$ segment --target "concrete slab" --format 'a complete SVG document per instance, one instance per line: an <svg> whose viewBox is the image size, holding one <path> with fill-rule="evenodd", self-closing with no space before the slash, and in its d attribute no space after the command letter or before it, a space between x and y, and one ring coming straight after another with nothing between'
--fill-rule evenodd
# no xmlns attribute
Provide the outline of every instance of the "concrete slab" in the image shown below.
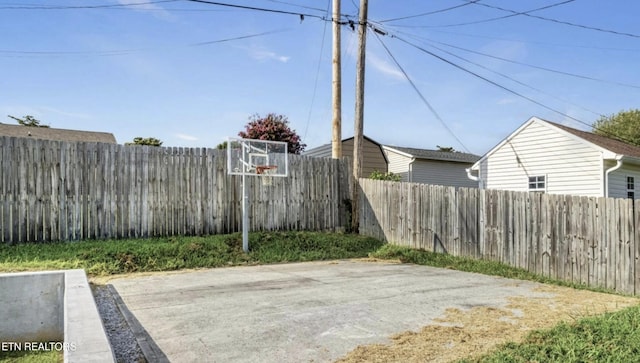
<svg viewBox="0 0 640 363"><path fill-rule="evenodd" d="M443 314L448 307L465 309L480 306L504 307L509 296L542 296L532 290L539 284L423 266L355 261L340 261L228 268L112 280L112 290L119 295L131 322L138 325L138 335L146 354L153 355L154 361L189 362L329 362L341 357L359 345L388 342L388 336L408 330L418 330Z"/></svg>

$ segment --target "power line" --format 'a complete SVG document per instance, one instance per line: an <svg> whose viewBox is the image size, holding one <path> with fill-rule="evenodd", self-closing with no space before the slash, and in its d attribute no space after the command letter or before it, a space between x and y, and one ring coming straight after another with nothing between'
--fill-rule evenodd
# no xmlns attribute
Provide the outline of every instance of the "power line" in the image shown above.
<svg viewBox="0 0 640 363"><path fill-rule="evenodd" d="M321 16L314 14L295 12L282 10L272 9L257 7L241 5L225 3L213 1L205 0L183 0L190 2L227 7L249 10L259 11L273 13L289 15L294 15L299 16L302 20L305 17L317 18L323 20L327 20L325 16Z"/></svg>
<svg viewBox="0 0 640 363"><path fill-rule="evenodd" d="M447 31L441 30L432 29L429 31L440 33L461 36L474 38L487 39L497 40L511 42L515 42L527 44L536 44L544 46L555 47L574 48L585 49L606 50L611 51L634 52L640 52L640 49L625 48L603 47L584 45L560 43L553 43L536 41L507 38L475 34L464 33Z"/></svg>
<svg viewBox="0 0 640 363"><path fill-rule="evenodd" d="M148 1L136 3L120 4L85 5L74 6L68 5L53 5L31 4L10 5L4 6L0 6L0 10L59 10L82 9L93 9L116 8L125 8L135 6L156 5L154 4L178 2L183 0L151 0L153 1Z"/></svg>
<svg viewBox="0 0 640 363"><path fill-rule="evenodd" d="M441 28L462 26L478 24L485 23L508 18L513 17L519 15L528 15L529 13L538 11L562 5L575 1L576 0L566 0L560 2L529 10L522 12L510 11L514 14L497 17L462 23L457 23L444 25L422 26L417 26L397 25L395 26L402 27L408 27L431 28ZM482 5L486 5L476 0L465 0L467 5L473 5L471 4Z"/></svg>
<svg viewBox="0 0 640 363"><path fill-rule="evenodd" d="M278 29L275 30L259 33L248 35L230 38L216 40L210 41L201 42L189 44L189 46L201 46L220 43L251 38L279 33L288 31L291 29Z"/></svg>
<svg viewBox="0 0 640 363"><path fill-rule="evenodd" d="M589 127L593 127L591 124L576 118L554 108L546 105L530 97L524 95L478 74L459 65L447 59L421 47L402 38L396 36L392 36L395 38L427 54L432 56L456 68L472 75L508 92L546 109ZM630 143L630 141L613 134L607 133L612 138L625 142Z"/></svg>
<svg viewBox="0 0 640 363"><path fill-rule="evenodd" d="M446 123L434 108L423 95L415 84L404 69L393 55L389 49L379 36L380 33L374 29L374 34L378 40L382 45L390 57L394 62L399 69L410 84L414 90L436 118L453 138L462 146L464 150L470 153L469 149L465 145L456 135L449 127Z"/></svg>
<svg viewBox="0 0 640 363"><path fill-rule="evenodd" d="M407 19L431 15L444 12L471 5L476 2L480 1L482 0L473 0L471 1L466 3L438 10L423 13L414 15L399 17L382 20L381 20L377 22L382 23L394 21Z"/></svg>
<svg viewBox="0 0 640 363"><path fill-rule="evenodd" d="M283 4L306 9L320 11L325 11L325 9L318 8L307 6L296 4L284 1L274 0L264 0L270 2Z"/></svg>
<svg viewBox="0 0 640 363"><path fill-rule="evenodd" d="M321 66L322 57L324 49L325 40L326 36L327 24L324 25L323 33L319 55L316 73L313 90L311 103L308 114L307 122L305 128L303 139L306 139L307 134L311 118L313 108L315 101L316 96L319 77ZM328 0L327 14L329 14L331 2L331 0Z"/></svg>
<svg viewBox="0 0 640 363"><path fill-rule="evenodd" d="M578 24L560 20L556 19L539 16L530 14L527 12L520 13L510 9L507 9L492 5L481 3L474 3L474 4L490 8L501 10L507 12L513 13L515 17L515 15L523 15L529 17L552 22L585 29L625 36L636 38L640 38L640 35L607 29Z"/></svg>
<svg viewBox="0 0 640 363"><path fill-rule="evenodd" d="M467 59L456 54L445 50L439 47L429 44L429 46L449 55L476 66L480 68L500 76L527 88L546 95L560 101L577 107L593 114L600 117L605 116L600 113L587 108L583 106L579 105L567 100L551 94L547 92L527 84L516 79L503 73L493 70L485 66Z"/></svg>
<svg viewBox="0 0 640 363"><path fill-rule="evenodd" d="M28 51L6 50L0 49L0 56L8 57L23 56L21 57L30 56L34 57L43 56L114 56L127 55L131 53L154 50L155 49L163 49L161 48L139 48L135 49L126 49L102 51ZM291 30L292 29L277 29L270 31L247 35L202 42L187 44L188 47L195 47L227 42L263 36L279 33Z"/></svg>
<svg viewBox="0 0 640 363"><path fill-rule="evenodd" d="M605 80L583 75L568 72L544 67L508 59L472 50L450 44L433 40L428 40L431 42L443 45L448 47L483 56L514 64L520 65L549 72L563 75L587 80L594 81L622 86L632 88L640 89L640 86L636 85L613 81Z"/></svg>

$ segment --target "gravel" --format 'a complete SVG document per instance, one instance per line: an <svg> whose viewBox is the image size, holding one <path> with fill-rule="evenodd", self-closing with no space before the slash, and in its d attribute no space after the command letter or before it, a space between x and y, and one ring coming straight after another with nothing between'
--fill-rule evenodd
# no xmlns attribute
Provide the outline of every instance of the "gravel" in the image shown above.
<svg viewBox="0 0 640 363"><path fill-rule="evenodd" d="M92 285L93 292L95 301L102 319L104 327L106 331L117 362L120 363L145 363L147 362L138 344L135 336L121 312L108 286L100 285Z"/></svg>

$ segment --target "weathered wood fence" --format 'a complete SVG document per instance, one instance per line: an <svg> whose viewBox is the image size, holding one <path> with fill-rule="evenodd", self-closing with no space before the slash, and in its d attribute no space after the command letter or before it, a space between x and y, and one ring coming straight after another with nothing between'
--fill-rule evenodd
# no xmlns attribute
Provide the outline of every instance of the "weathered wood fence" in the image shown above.
<svg viewBox="0 0 640 363"><path fill-rule="evenodd" d="M557 279L636 294L640 294L640 201L622 199L600 198L490 190L468 189L409 183L397 183L360 179L361 194L360 233L382 239L395 244L467 257L497 261Z"/></svg>
<svg viewBox="0 0 640 363"><path fill-rule="evenodd" d="M0 137L0 242L6 243L180 235L202 235L233 232L241 230L241 177L227 175L226 152L215 149L135 146L93 143L70 143L20 138ZM271 186L264 186L258 177L247 177L250 188L250 230L337 230L346 225L346 216L343 200L349 197L349 164L345 161L289 155L289 178L273 178Z"/></svg>

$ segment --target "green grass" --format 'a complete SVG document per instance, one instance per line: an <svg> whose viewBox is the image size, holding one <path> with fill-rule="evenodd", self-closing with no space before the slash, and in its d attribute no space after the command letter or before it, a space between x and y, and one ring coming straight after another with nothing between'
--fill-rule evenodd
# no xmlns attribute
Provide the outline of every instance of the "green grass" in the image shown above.
<svg viewBox="0 0 640 363"><path fill-rule="evenodd" d="M152 239L89 241L69 243L51 243L8 245L0 245L0 271L15 271L84 268L89 275L100 276L133 272L163 271L194 268L209 268L214 267L367 257L398 260L404 262L559 285L585 289L587 286L559 281L531 273L525 270L485 260L475 260L385 244L374 239L351 234L341 234L306 232L266 232L250 234L251 251L247 254L242 252L241 234L198 237L177 237ZM469 362L640 362L640 307L632 307L617 312L583 319L571 324L563 323L550 330L532 332L523 343L508 343L490 354ZM8 357L3 353L0 357L0 362L28 361L32 356L18 357ZM38 358L30 361L55 361L56 357Z"/></svg>
<svg viewBox="0 0 640 363"><path fill-rule="evenodd" d="M54 350L44 351L32 350L34 351L0 351L0 363L56 363L63 362L63 352Z"/></svg>
<svg viewBox="0 0 640 363"><path fill-rule="evenodd" d="M568 282L550 278L530 272L524 269L513 267L497 262L486 260L478 260L431 252L423 250L418 250L394 245L386 244L371 254L372 257L383 259L397 259L404 263L410 263L450 269L521 280L525 280L557 285L579 289L587 289L593 291L599 292L616 293L613 291L599 288L589 287L583 284Z"/></svg>
<svg viewBox="0 0 640 363"><path fill-rule="evenodd" d="M513 363L556 362L560 363L597 362L640 362L640 306L634 306L615 312L581 319L573 323L562 323L549 330L534 331L522 343L508 343L497 348L491 353L474 360L461 360L460 363ZM457 257L391 245L385 245L373 253L371 257L386 259L397 259L403 262L484 274L516 279L533 281L601 292L615 293L604 289L599 289L557 280L534 274L525 270L490 261Z"/></svg>
<svg viewBox="0 0 640 363"><path fill-rule="evenodd" d="M243 253L241 235L237 234L200 237L178 237L147 239L90 241L58 243L37 243L0 246L0 271L6 272L40 270L73 269L82 268L91 276L100 276L136 272L163 271L197 268L206 268L239 265L246 265L365 257L371 252L382 246L382 242L371 238L350 234L303 232L263 232L249 234L250 250L248 254Z"/></svg>
<svg viewBox="0 0 640 363"><path fill-rule="evenodd" d="M461 360L460 363L517 363L540 362L576 363L581 362L640 362L640 305L629 308L595 317L585 318L573 324L562 323L551 329L533 332L521 343L508 343L500 347L492 353L475 360Z"/></svg>

